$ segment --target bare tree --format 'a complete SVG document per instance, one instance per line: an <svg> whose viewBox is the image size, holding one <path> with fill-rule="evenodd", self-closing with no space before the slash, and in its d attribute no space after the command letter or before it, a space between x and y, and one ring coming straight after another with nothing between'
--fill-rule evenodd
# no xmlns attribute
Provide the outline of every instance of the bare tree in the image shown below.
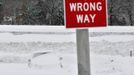
<svg viewBox="0 0 134 75"><path fill-rule="evenodd" d="M47 11L47 18L46 18L48 22L48 24L53 25L56 24L58 22L56 21L59 18L60 19L59 22L61 21L61 23L59 23L60 24L65 22L63 22L64 18L63 17L64 17L64 10L63 9L65 9L63 8L63 0L47 0L45 1L45 7ZM62 20L62 21L61 20Z"/></svg>
<svg viewBox="0 0 134 75"><path fill-rule="evenodd" d="M130 25L133 26L133 21L132 16L133 18L132 8L133 10L132 3L133 3L132 0L128 0L128 9L127 9L130 21Z"/></svg>
<svg viewBox="0 0 134 75"><path fill-rule="evenodd" d="M125 25L129 25L133 26L133 12L134 14L133 9L134 1L132 0L108 0L108 4L109 16L109 24L112 25L122 25L120 26Z"/></svg>
<svg viewBox="0 0 134 75"><path fill-rule="evenodd" d="M114 24L116 20L115 21L116 17L116 16L114 12L116 10L114 10L116 6L116 0L108 0L108 9L109 19L109 23L110 25L114 25Z"/></svg>
<svg viewBox="0 0 134 75"><path fill-rule="evenodd" d="M0 0L0 23L2 23L3 17L3 0Z"/></svg>

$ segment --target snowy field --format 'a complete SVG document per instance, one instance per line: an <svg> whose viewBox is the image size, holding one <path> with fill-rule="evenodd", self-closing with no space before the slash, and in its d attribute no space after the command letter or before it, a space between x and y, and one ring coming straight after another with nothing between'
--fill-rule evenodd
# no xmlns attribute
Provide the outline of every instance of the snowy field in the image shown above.
<svg viewBox="0 0 134 75"><path fill-rule="evenodd" d="M74 29L65 29L65 28L61 26L61 27L56 26L50 27L46 26L46 27L31 26L33 27L27 26L17 26L19 27L13 26L0 26L0 74L3 75L78 75L77 72L77 65L76 44L76 34ZM90 37L91 61L91 74L94 75L134 75L133 69L134 63L134 57L130 56L130 52L134 52L134 27L108 27L106 28L97 28L89 29ZM38 56L36 55L40 53L41 52L48 52L46 51L51 52Z"/></svg>

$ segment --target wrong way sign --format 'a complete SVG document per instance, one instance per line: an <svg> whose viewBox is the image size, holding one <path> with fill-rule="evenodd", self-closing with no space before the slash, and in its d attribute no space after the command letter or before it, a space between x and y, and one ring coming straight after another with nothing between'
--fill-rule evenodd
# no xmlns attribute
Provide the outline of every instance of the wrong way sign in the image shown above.
<svg viewBox="0 0 134 75"><path fill-rule="evenodd" d="M106 0L65 0L65 20L66 28L78 28L93 27L105 27L107 24L107 19L106 4Z"/></svg>

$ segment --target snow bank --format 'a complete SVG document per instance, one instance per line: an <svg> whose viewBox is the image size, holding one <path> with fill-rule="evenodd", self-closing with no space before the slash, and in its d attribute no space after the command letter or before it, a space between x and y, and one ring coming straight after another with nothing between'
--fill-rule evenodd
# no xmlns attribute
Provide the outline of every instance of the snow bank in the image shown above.
<svg viewBox="0 0 134 75"><path fill-rule="evenodd" d="M0 32L38 32L36 33L41 32L39 33L43 32L41 33L46 32L58 32L56 33L61 32L75 32L75 30L69 29L67 29L63 26L28 26L30 25L26 26L20 25L22 26L18 25L19 26L13 25L1 25L0 28Z"/></svg>
<svg viewBox="0 0 134 75"><path fill-rule="evenodd" d="M134 32L134 27L132 26L110 26L106 27L102 27L94 28L89 29L89 32Z"/></svg>
<svg viewBox="0 0 134 75"><path fill-rule="evenodd" d="M9 33L2 33L0 34L1 38L0 36L0 42L34 42L32 41L37 42L74 42L75 40L75 34L65 34L67 35L61 34L63 35L53 34L54 35L50 34L28 34L20 35L16 35Z"/></svg>
<svg viewBox="0 0 134 75"><path fill-rule="evenodd" d="M21 25L16 26L18 25L1 25L0 28L0 32L30 32L28 33L33 32L37 32L37 33L41 32L39 33L43 32L41 33L46 32L56 32L58 33L63 32L65 33L70 32L75 32L75 29L66 29L65 26L35 26L37 25L33 26L31 26L27 25L29 26L23 25L19 26ZM89 32L134 32L134 27L132 26L108 26L106 27L101 27L89 28Z"/></svg>
<svg viewBox="0 0 134 75"><path fill-rule="evenodd" d="M90 41L94 41L99 42L106 40L104 41L115 42L123 42L134 41L134 35L104 35L106 36L93 37L90 38Z"/></svg>

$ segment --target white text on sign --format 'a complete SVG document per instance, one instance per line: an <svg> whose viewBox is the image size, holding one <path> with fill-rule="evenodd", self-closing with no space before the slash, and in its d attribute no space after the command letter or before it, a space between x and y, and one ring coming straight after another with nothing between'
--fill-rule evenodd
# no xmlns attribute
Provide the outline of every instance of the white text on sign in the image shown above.
<svg viewBox="0 0 134 75"><path fill-rule="evenodd" d="M82 12L85 11L83 12L94 11L102 11L102 2L91 2L87 3L89 2L85 2L83 3L71 3L69 4L70 8L70 11L73 12ZM96 15L98 14L93 14L89 13L91 14L76 14L77 23L94 23L95 21Z"/></svg>

